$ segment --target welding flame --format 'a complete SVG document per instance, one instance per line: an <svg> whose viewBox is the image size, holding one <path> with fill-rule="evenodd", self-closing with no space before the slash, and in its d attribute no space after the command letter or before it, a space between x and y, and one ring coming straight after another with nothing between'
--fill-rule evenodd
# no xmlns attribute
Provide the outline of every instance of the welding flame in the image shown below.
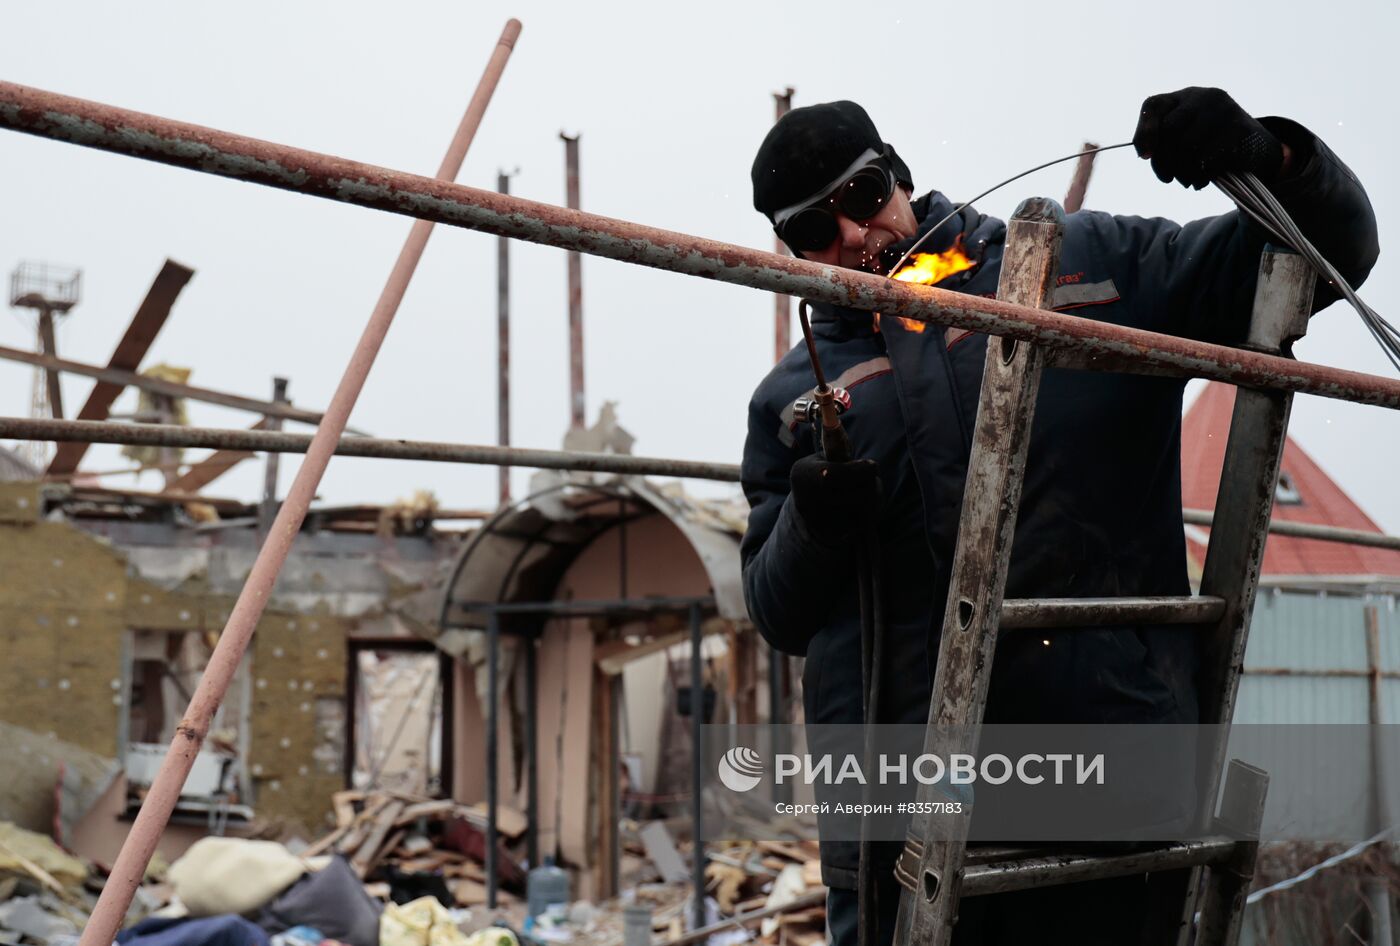
<svg viewBox="0 0 1400 946"><path fill-rule="evenodd" d="M940 253L918 253L903 267L890 276L897 281L926 285L934 285L951 276L972 268L976 263L965 254L960 240L950 248ZM906 330L921 334L927 327L927 323L900 317L899 322Z"/></svg>
<svg viewBox="0 0 1400 946"><path fill-rule="evenodd" d="M891 276L894 280L924 285L933 285L952 275L971 268L976 264L964 253L960 242L940 253L923 253L915 254L909 263Z"/></svg>

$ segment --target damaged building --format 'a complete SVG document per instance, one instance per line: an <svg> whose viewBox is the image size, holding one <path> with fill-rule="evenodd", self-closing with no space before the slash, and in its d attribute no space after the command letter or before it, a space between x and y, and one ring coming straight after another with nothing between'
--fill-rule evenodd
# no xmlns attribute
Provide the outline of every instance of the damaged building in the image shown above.
<svg viewBox="0 0 1400 946"><path fill-rule="evenodd" d="M430 520L365 508L314 510L294 549L188 783L161 849L171 858L203 834L257 831L313 839L331 825L333 794L349 788L388 788L476 803L485 797L486 615L492 605L517 608L501 617L499 799L520 812L531 808L523 731L535 726L538 818L531 828L540 850L580 869L584 890L617 891L617 855L596 840L617 835L616 811L688 791L689 736L676 704L689 697L687 612L693 601L703 619L707 720L757 721L761 662L742 610L737 551L743 511L732 502L700 502L641 478L602 482L556 481L465 532L438 531ZM166 747L256 552L255 509L223 505L215 522L195 521L180 504L124 491L14 479L0 485L0 555L6 576L0 610L6 650L3 714L6 746L33 763L9 768L0 783L8 819L35 831L59 824L64 845L110 863ZM569 601L586 607L573 617L519 608Z"/></svg>

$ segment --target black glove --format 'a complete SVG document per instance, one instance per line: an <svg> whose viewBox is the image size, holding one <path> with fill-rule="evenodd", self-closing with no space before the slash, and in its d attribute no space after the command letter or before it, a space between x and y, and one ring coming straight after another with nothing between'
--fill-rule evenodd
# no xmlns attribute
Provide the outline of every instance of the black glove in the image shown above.
<svg viewBox="0 0 1400 946"><path fill-rule="evenodd" d="M836 545L851 538L864 524L873 521L878 509L879 495L878 465L870 459L831 463L813 454L796 462L790 473L792 495L798 513L812 536L824 545Z"/></svg>
<svg viewBox="0 0 1400 946"><path fill-rule="evenodd" d="M1284 154L1281 142L1258 121L1247 113L1222 89L1191 87L1172 93L1151 96L1143 104L1133 142L1139 157L1150 158L1153 171L1164 184L1175 179L1183 185L1201 189L1221 174L1252 172L1267 184L1276 179L1282 167Z"/></svg>

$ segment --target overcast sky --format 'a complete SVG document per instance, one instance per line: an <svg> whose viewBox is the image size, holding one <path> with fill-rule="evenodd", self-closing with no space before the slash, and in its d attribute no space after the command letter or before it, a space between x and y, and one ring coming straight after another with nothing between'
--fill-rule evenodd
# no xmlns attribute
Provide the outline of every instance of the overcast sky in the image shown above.
<svg viewBox="0 0 1400 946"><path fill-rule="evenodd" d="M22 2L6 0L3 79L417 173L435 169L506 17L519 16L525 29L458 180L493 188L498 168L520 168L515 194L563 204L563 130L582 133L582 206L590 211L766 249L772 233L751 207L747 168L773 116L772 91L794 85L798 105L846 97L862 102L913 170L917 190L939 187L956 200L1091 139L1106 144L1130 139L1142 98L1188 85L1220 85L1253 113L1292 116L1322 136L1365 182L1380 219L1383 255L1362 295L1393 321L1400 319L1400 284L1389 254L1400 206L1393 166L1400 138L1391 97L1400 86L1394 6L1372 2L1119 4L1019 2L980 4L698 2L694 4L363 2ZM61 355L104 364L166 256L197 270L146 361L192 367L192 383L264 398L279 373L299 406L324 407L410 225L408 219L0 131L0 265L7 273L22 258L67 263L84 269L84 300L60 330ZM588 257L583 258L588 416L613 399L641 454L737 462L742 447L747 398L772 361L772 297L754 291ZM438 227L351 421L374 435L481 443L495 442L495 237ZM557 448L568 420L565 253L520 242L512 246L514 443ZM1391 488L1400 451L1400 415L1306 396L1295 404L1291 434L1389 531L1400 531L1400 496ZM495 468L336 458L319 491L328 502L389 502L426 487L453 508L493 505ZM1228 210L1224 196L1163 185L1126 149L1101 156L1087 206L1114 212L1188 219ZM1334 305L1297 350L1305 360L1394 375L1352 310ZM1027 195L1063 197L1070 171L1063 164L980 201L979 209L1004 217ZM0 362L0 414L27 415L32 375L28 367ZM248 462L209 489L210 494L249 498L261 491L261 463ZM191 402L191 423L241 428L252 421L242 413ZM32 348L31 322L14 311L0 318L0 344ZM126 467L116 447L94 447L84 464L96 470ZM63 391L70 417L91 385L68 376ZM283 490L297 463L283 463ZM115 409L135 408L129 391Z"/></svg>

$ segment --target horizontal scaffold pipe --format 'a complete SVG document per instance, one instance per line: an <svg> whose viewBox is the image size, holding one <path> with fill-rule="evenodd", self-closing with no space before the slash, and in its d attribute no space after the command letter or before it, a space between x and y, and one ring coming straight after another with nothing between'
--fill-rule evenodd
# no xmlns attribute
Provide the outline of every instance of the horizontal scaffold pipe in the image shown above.
<svg viewBox="0 0 1400 946"><path fill-rule="evenodd" d="M1400 409L1400 381L1086 319L894 280L609 218L277 144L0 81L0 126L57 140L442 223L763 290L1038 343L1050 349L1079 351L1121 371L1126 360L1150 373L1207 378L1247 387L1292 391Z"/></svg>
<svg viewBox="0 0 1400 946"><path fill-rule="evenodd" d="M342 456L536 468L622 475L656 476L739 482L740 467L734 464L613 454L347 436L340 440L335 453ZM243 450L281 453L305 453L312 436L282 432L149 424L0 417L0 438L62 442L67 441L127 445ZM1277 520L1270 523L1270 533L1348 544L1400 549L1400 536ZM1187 524L1210 525L1213 517L1209 510L1185 509L1182 517Z"/></svg>
<svg viewBox="0 0 1400 946"><path fill-rule="evenodd" d="M1305 522L1273 519L1269 528L1270 533L1277 535L1372 547L1400 550L1400 536ZM1187 508L1183 510L1183 520L1188 525L1211 526L1213 522L1213 513L1208 510Z"/></svg>
<svg viewBox="0 0 1400 946"><path fill-rule="evenodd" d="M343 437L334 453L345 456L552 469L630 475L660 476L738 482L739 465L625 455L361 437ZM313 436L293 433L167 425L0 417L0 438L24 440L65 441L150 446L243 450L279 453L306 453Z"/></svg>

